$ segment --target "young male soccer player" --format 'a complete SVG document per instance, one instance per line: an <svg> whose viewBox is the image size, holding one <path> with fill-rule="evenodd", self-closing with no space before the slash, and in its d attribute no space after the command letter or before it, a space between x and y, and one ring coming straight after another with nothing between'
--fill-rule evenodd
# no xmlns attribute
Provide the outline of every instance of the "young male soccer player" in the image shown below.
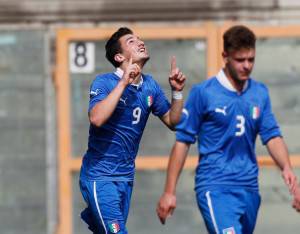
<svg viewBox="0 0 300 234"><path fill-rule="evenodd" d="M222 54L225 66L216 76L193 87L185 106L180 124L177 126L176 141L173 147L169 161L165 188L157 206L157 213L162 223L165 223L166 218L171 215L176 206L176 184L185 161L190 145L198 139L199 161L196 171L195 188L198 205L204 219L208 232L223 234L231 233L240 234L248 234L253 232L260 203L260 196L258 190L258 169L255 151L255 141L258 134L281 171L284 180L290 190L294 191L296 178L292 170L286 146L282 138L278 125L272 112L268 91L265 85L249 77L254 66L256 37L252 31L244 26L234 26L227 30L223 36L224 42L224 50Z"/></svg>
<svg viewBox="0 0 300 234"><path fill-rule="evenodd" d="M169 103L158 83L149 75L141 74L142 69L149 58L144 42L128 28L121 28L111 36L106 45L106 58L118 69L113 73L98 75L92 84L90 90L89 115L90 125L88 145L88 149L83 159L80 176L80 189L88 207L81 214L82 219L89 225L89 229L94 233L99 234L115 233L122 234L128 233L125 226L128 214L135 170L135 160L138 150L139 143L148 118L151 112L160 118L164 124L173 130L180 119L183 103L181 92L185 83L185 76L176 66L176 59L172 57L169 81L172 91L172 103Z"/></svg>

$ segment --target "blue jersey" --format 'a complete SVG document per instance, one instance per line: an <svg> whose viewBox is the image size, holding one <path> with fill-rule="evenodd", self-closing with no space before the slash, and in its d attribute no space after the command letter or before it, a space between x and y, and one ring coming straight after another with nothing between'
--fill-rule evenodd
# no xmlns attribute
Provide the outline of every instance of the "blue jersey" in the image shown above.
<svg viewBox="0 0 300 234"><path fill-rule="evenodd" d="M139 86L130 85L125 89L111 117L100 128L90 124L88 144L88 149L84 157L81 172L81 177L85 179L96 180L129 181L133 180L135 168L135 160L138 150L140 140L148 118L151 112L158 117L162 116L170 109L170 104L164 94L157 82L150 75L142 75L142 79ZM97 76L93 82L90 89L90 94L89 111L100 101L106 98L116 86L120 79L117 72Z"/></svg>
<svg viewBox="0 0 300 234"><path fill-rule="evenodd" d="M187 100L181 121L177 128L176 139L181 142L192 143L198 140L199 161L196 171L196 189L206 189L209 187L225 186L232 187L243 187L258 190L258 169L255 151L255 144L257 135L259 134L264 145L272 138L281 135L280 131L272 111L268 91L265 85L252 79L248 79L246 88L240 93L228 89L221 83L225 75L222 70L217 76L203 82L193 87Z"/></svg>

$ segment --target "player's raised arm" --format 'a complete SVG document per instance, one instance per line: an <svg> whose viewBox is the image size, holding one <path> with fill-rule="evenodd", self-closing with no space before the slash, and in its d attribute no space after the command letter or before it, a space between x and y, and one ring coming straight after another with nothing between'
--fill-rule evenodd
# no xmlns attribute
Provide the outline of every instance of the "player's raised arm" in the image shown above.
<svg viewBox="0 0 300 234"><path fill-rule="evenodd" d="M185 85L186 76L180 71L176 64L176 59L174 55L171 59L171 68L169 78L169 83L171 87L172 91L172 96L171 107L169 111L162 117L162 121L171 129L173 129L180 120L182 110L183 106L183 98L182 91Z"/></svg>

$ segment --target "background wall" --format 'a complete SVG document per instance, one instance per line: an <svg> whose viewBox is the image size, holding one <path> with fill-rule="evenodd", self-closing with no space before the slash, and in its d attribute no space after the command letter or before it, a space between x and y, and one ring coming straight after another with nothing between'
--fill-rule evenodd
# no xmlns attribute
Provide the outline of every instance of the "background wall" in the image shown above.
<svg viewBox="0 0 300 234"><path fill-rule="evenodd" d="M8 1L0 0L0 22L6 23L10 22L15 23L34 23L39 22L43 23L80 22L78 23L86 22L93 23L117 21L149 21L176 20L180 21L193 20L206 20L210 19L217 20L248 20L267 21L271 20L280 21L295 21L300 20L300 2L296 0L213 0L150 0L146 1L142 0L88 0L84 1L76 0L27 0L23 1L13 0Z"/></svg>

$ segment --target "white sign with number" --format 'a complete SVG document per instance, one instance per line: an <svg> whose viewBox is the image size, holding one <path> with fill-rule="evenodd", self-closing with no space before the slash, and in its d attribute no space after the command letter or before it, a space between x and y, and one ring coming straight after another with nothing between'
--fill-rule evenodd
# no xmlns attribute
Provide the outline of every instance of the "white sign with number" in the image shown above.
<svg viewBox="0 0 300 234"><path fill-rule="evenodd" d="M93 73L95 69L95 44L91 42L71 42L69 46L69 56L70 72L73 73Z"/></svg>

